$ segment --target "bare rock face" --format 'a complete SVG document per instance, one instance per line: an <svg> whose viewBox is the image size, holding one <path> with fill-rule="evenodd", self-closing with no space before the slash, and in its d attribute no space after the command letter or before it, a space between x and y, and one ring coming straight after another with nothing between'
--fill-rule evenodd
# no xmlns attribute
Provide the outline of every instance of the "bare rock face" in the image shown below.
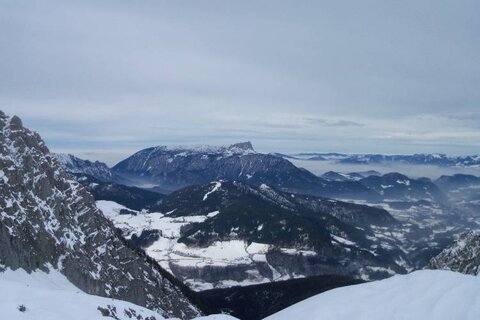
<svg viewBox="0 0 480 320"><path fill-rule="evenodd" d="M60 163L66 172L73 174L80 175L87 175L93 177L98 180L102 182L109 182L115 180L115 176L110 169L105 163L98 161L93 162L88 160L84 160L74 156L70 154L60 154L52 154Z"/></svg>
<svg viewBox="0 0 480 320"><path fill-rule="evenodd" d="M474 275L480 275L480 233L471 231L463 234L450 246L443 251L437 256L432 259L429 264L429 268L436 269L448 270Z"/></svg>
<svg viewBox="0 0 480 320"><path fill-rule="evenodd" d="M38 269L44 270L57 269L61 272L74 284L87 293L129 301L156 310L164 316L186 318L197 316L200 312L173 283L162 276L160 268L140 252L130 247L126 243L116 232L113 226L97 208L91 195L76 182L70 180L61 167L51 154L39 135L23 127L21 120L17 117L10 118L0 111L0 269L10 268L15 269L22 268L29 272Z"/></svg>

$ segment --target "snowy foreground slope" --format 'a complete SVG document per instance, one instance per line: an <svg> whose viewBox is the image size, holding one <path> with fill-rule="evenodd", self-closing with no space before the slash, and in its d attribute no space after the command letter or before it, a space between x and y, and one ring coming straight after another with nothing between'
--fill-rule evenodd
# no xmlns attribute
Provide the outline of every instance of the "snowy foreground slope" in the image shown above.
<svg viewBox="0 0 480 320"><path fill-rule="evenodd" d="M8 270L0 274L0 319L49 320L100 320L109 319L128 320L132 319L141 320L161 320L165 318L155 312L140 306L124 301L91 295L84 293L68 281L65 276L54 270L48 273L39 270L30 274L20 269L15 271ZM236 319L225 315L214 315L206 317L196 319L221 320ZM22 312L21 305L25 308Z"/></svg>
<svg viewBox="0 0 480 320"><path fill-rule="evenodd" d="M38 134L24 127L19 117L8 117L0 111L0 271L7 269L33 271L55 269L81 290L90 294L124 300L157 311L166 317L193 318L202 314L196 305L192 303L179 285L172 282L165 276L166 272L142 253L129 245L118 233L112 224L101 213L95 205L92 195L63 171L59 163L50 153L44 142Z"/></svg>
<svg viewBox="0 0 480 320"><path fill-rule="evenodd" d="M449 271L425 270L405 275L398 275L388 279L352 286L335 289L307 299L266 318L270 320L317 320L363 320L382 320L386 319L395 320L454 320L458 319L467 320L480 320L480 278Z"/></svg>

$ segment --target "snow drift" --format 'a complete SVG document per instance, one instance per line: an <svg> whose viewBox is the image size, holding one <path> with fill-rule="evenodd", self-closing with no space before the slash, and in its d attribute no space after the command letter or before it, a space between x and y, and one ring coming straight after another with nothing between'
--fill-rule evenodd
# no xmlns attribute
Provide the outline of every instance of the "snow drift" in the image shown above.
<svg viewBox="0 0 480 320"><path fill-rule="evenodd" d="M448 271L430 270L424 270L405 275L398 275L388 279L352 286L335 289L307 299L266 318L270 320L313 320L317 319L326 320L382 320L386 319L395 320L450 320L454 319L471 320L479 320L480 312L480 278Z"/></svg>

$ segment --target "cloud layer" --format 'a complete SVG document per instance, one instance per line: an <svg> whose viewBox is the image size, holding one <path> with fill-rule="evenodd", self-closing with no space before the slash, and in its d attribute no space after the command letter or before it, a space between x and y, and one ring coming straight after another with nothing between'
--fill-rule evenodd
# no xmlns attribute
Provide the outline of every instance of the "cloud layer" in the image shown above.
<svg viewBox="0 0 480 320"><path fill-rule="evenodd" d="M0 9L0 109L20 115L26 123L41 133L54 150L71 152L94 159L98 158L113 163L129 153L149 145L191 143L228 143L240 140L252 140L259 150L288 152L301 151L381 152L389 153L442 152L453 154L477 153L480 146L480 91L477 86L480 81L480 3L476 1L405 1L397 2L375 1L239 1L235 2L215 1L34 1L1 1Z"/></svg>

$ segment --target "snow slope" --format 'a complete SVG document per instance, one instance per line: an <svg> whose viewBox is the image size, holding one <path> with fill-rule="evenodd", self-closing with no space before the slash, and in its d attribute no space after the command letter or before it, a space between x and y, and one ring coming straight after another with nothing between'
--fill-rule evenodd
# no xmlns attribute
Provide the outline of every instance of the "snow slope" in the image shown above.
<svg viewBox="0 0 480 320"><path fill-rule="evenodd" d="M15 271L8 270L0 274L0 319L45 320L95 320L114 319L125 320L135 319L142 320L160 320L165 319L157 313L143 307L124 301L86 294L74 286L61 274L57 271L53 270L48 273L37 271L30 274L20 269ZM236 318L223 315L214 315L198 319L219 320L227 320ZM102 315L102 309L104 313L109 312L111 316L107 317ZM18 308L23 305L26 309L23 313Z"/></svg>
<svg viewBox="0 0 480 320"><path fill-rule="evenodd" d="M480 278L448 271L424 270L405 275L398 275L388 279L352 286L335 289L307 299L266 318L270 320L313 320L317 319L326 320L382 320L386 319L395 320L476 320L480 318Z"/></svg>
<svg viewBox="0 0 480 320"><path fill-rule="evenodd" d="M57 271L46 272L38 271L30 274L20 269L15 271L9 270L0 274L0 307L2 319L11 319L54 320L59 319L84 320L105 319L98 308L111 309L115 306L117 317L122 320L130 319L125 311L136 314L144 319L148 317L159 320L164 318L157 313L131 303L87 294L78 289ZM22 304L26 309L23 313L17 309Z"/></svg>

